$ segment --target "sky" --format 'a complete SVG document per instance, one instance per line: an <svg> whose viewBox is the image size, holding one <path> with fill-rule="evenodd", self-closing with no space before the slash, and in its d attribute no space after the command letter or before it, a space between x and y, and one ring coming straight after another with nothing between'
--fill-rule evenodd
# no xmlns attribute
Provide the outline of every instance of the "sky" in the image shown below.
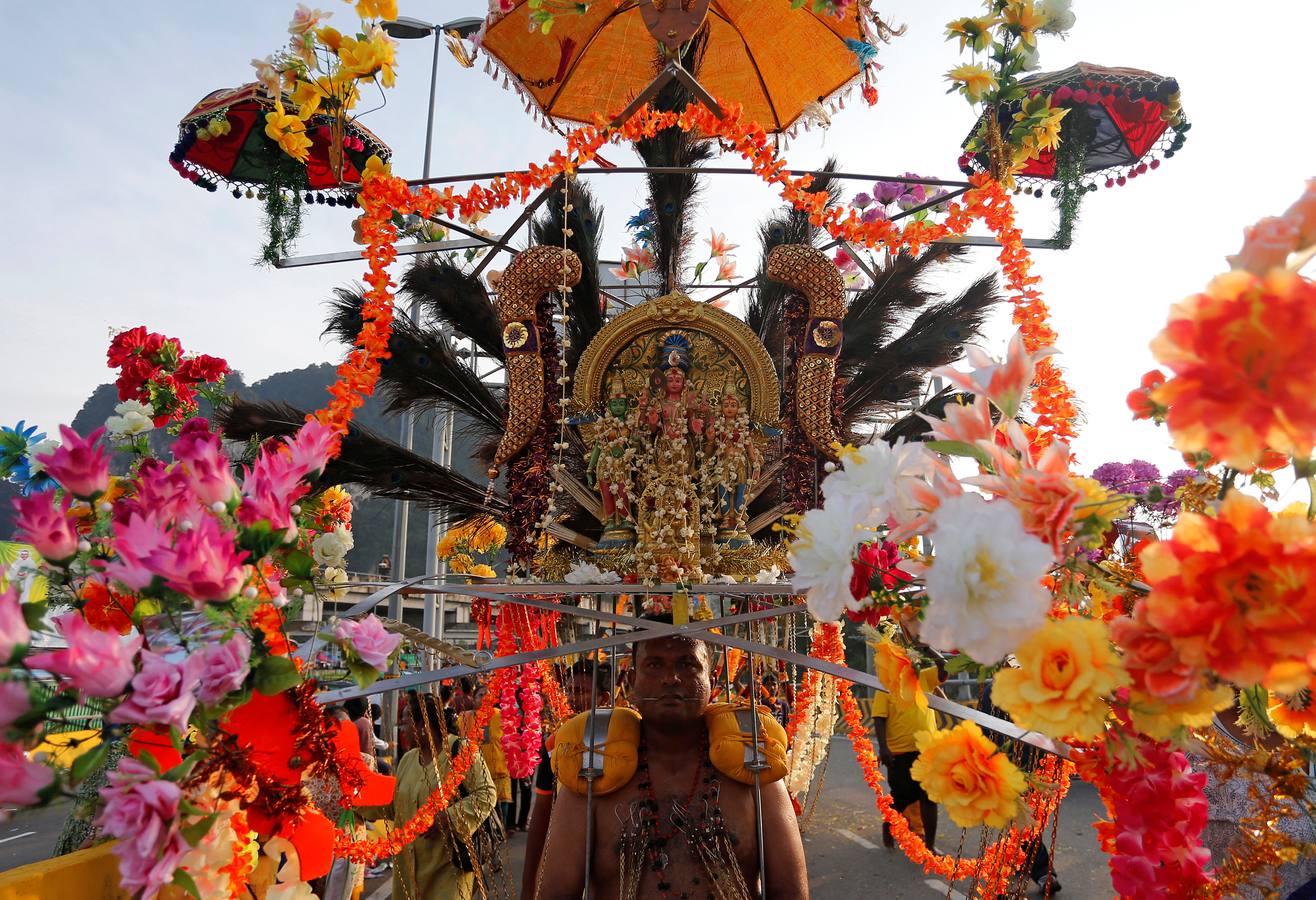
<svg viewBox="0 0 1316 900"><path fill-rule="evenodd" d="M71 420L95 385L112 380L103 356L110 331L141 324L179 338L186 349L225 357L250 382L275 372L340 358L341 347L321 336L325 302L333 288L360 279L362 262L279 271L255 265L261 241L260 203L205 192L177 177L167 162L180 118L208 92L253 80L249 60L280 48L295 1L227 0L222 3L71 0L57 7L19 3L6 10L13 40L0 100L11 124L0 146L0 164L9 175L0 227L4 352L0 354L0 423L25 419L49 429ZM1059 361L1080 398L1085 421L1075 447L1082 468L1136 457L1177 468L1165 430L1131 420L1123 399L1153 362L1147 347L1173 303L1205 286L1240 244L1243 226L1284 210L1314 173L1303 93L1316 8L1303 0L1261 0L1244 6L1211 0L1074 0L1077 22L1068 39L1042 38L1042 68L1059 69L1080 61L1145 69L1178 78L1192 129L1185 149L1157 171L1122 188L1088 194L1071 251L1036 251L1035 268L1059 334ZM947 95L943 72L964 60L942 36L946 20L978 11L975 0L895 0L876 4L886 18L909 28L881 52L880 103L870 110L854 97L828 130L800 136L784 155L791 166L812 169L834 154L845 172L958 176L954 161L975 114L958 95ZM532 123L518 100L480 71L463 69L445 51L440 57L432 174L516 169L545 159L563 140ZM421 175L432 42L417 39L399 48L398 85L363 122L393 147L396 174ZM748 177L709 179L697 231L718 230L740 245L741 271L754 270L756 225L777 203L769 188ZM614 176L592 182L606 206L604 256L616 258L627 241L622 225L644 200L639 177ZM310 212L298 253L351 250L349 211L317 206ZM483 13L483 0L401 0L400 13L436 22ZM1017 199L1026 236L1050 238L1056 219L1050 199ZM998 356L1013 329L1003 305L987 329L984 346ZM974 250L955 283L996 268L992 250ZM355 22L350 6L340 0L318 0L340 26ZM606 156L622 166L633 160L630 150L612 149ZM514 210L490 219L489 228L511 221Z"/></svg>

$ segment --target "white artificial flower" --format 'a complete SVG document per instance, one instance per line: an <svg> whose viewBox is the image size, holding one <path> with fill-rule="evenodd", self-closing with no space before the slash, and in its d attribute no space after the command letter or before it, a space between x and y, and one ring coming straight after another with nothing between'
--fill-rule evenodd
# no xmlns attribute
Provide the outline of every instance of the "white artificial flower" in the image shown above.
<svg viewBox="0 0 1316 900"><path fill-rule="evenodd" d="M45 464L38 457L50 455L59 448L61 442L51 439L48 439L29 445L28 454L30 471L33 476L45 472Z"/></svg>
<svg viewBox="0 0 1316 900"><path fill-rule="evenodd" d="M915 491L921 487L925 489L934 471L933 458L922 443L906 443L902 438L893 445L881 440L845 453L844 467L828 475L822 486L829 503L840 502L854 505L859 513L859 523L866 527L876 528L891 518L900 526L915 516L919 508Z"/></svg>
<svg viewBox="0 0 1316 900"><path fill-rule="evenodd" d="M126 400L115 407L116 415L107 418L105 425L111 437L131 436L147 432L154 429L153 410L147 405L135 400Z"/></svg>
<svg viewBox="0 0 1316 900"><path fill-rule="evenodd" d="M577 562L565 576L565 582L571 584L613 584L618 583L622 580L617 573L603 570L591 563Z"/></svg>
<svg viewBox="0 0 1316 900"><path fill-rule="evenodd" d="M348 580L347 573L344 568L330 566L325 568L322 580L327 585L345 584ZM347 589L330 587L326 592L327 599L338 601L344 599L348 593Z"/></svg>
<svg viewBox="0 0 1316 900"><path fill-rule="evenodd" d="M759 584L772 584L777 582L780 578L781 574L781 568L774 564L770 567L759 571L753 578L753 582Z"/></svg>
<svg viewBox="0 0 1316 900"><path fill-rule="evenodd" d="M845 609L854 603L849 587L852 575L853 553L861 535L856 526L855 509L844 503L829 503L826 508L809 510L799 521L789 551L788 559L794 572L793 585L805 593L809 612L819 621L832 622L838 620Z"/></svg>
<svg viewBox="0 0 1316 900"><path fill-rule="evenodd" d="M705 583L714 584L738 584L737 580L732 576L724 574L705 579Z"/></svg>
<svg viewBox="0 0 1316 900"><path fill-rule="evenodd" d="M1071 8L1072 0L1042 0L1041 4L1043 13L1047 16L1047 23L1039 30L1044 33L1055 34L1060 34L1072 28L1076 21L1076 17Z"/></svg>
<svg viewBox="0 0 1316 900"><path fill-rule="evenodd" d="M921 635L928 644L943 650L958 649L982 664L993 664L1005 656L1046 620L1051 598L1040 582L1054 561L1049 545L1025 531L1019 511L1007 501L988 501L980 495L969 493L944 500L934 518L935 557L924 578L928 597Z"/></svg>
<svg viewBox="0 0 1316 900"><path fill-rule="evenodd" d="M312 554L316 563L323 566L332 566L338 568L346 568L345 560L346 554L354 547L354 540L350 531L340 524L333 531L321 533L312 541Z"/></svg>

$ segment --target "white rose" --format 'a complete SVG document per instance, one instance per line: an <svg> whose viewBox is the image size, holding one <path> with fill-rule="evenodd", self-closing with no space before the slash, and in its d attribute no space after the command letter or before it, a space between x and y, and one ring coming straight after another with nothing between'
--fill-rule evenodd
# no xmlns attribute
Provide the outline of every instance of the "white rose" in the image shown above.
<svg viewBox="0 0 1316 900"><path fill-rule="evenodd" d="M107 418L105 425L111 437L131 436L144 433L154 429L153 412L150 407L136 400L126 400L115 407L116 415Z"/></svg>
<svg viewBox="0 0 1316 900"><path fill-rule="evenodd" d="M325 569L321 580L327 585L336 585L345 584L348 580L347 572L342 568L330 566ZM331 600L336 601L344 599L348 591L344 588L328 587L326 591L326 597Z"/></svg>
<svg viewBox="0 0 1316 900"><path fill-rule="evenodd" d="M340 524L333 531L320 534L312 541L312 554L316 563L323 566L333 566L339 568L345 568L345 555L354 547L354 542L351 532Z"/></svg>

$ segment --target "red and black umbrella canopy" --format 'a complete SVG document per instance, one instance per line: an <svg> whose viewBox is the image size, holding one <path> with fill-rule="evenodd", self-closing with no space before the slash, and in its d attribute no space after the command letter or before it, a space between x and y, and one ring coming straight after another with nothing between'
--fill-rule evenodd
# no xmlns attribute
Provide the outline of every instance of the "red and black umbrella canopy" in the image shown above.
<svg viewBox="0 0 1316 900"><path fill-rule="evenodd" d="M1062 124L1061 142L1080 139L1086 144L1079 174L1082 182L1093 189L1103 174L1108 188L1159 167L1161 158L1171 158L1183 145L1190 125L1179 106L1179 86L1175 79L1136 69L1104 67L1083 62L1059 72L1038 74L1019 82L1032 96L1042 93L1051 95L1053 105L1070 109ZM1016 177L1041 196L1040 182L1060 179L1056 150L1047 150L1026 164ZM960 167L967 174L988 169L987 153L961 156ZM1019 105L1012 104L996 110L1003 131L1008 131ZM970 135L977 133L981 120Z"/></svg>
<svg viewBox="0 0 1316 900"><path fill-rule="evenodd" d="M233 189L235 197L240 194L239 186L269 186L273 169L295 163L265 134L266 116L275 106L258 83L210 93L180 121L178 142L169 157L171 165L184 177L214 193L222 182ZM392 151L370 131L353 120L344 131L341 179L336 175L330 161L331 117L313 116L306 124L312 142L305 168L305 181L298 186L309 191L330 192L327 202L350 204L366 160L374 154L387 163ZM285 96L285 108L295 107Z"/></svg>

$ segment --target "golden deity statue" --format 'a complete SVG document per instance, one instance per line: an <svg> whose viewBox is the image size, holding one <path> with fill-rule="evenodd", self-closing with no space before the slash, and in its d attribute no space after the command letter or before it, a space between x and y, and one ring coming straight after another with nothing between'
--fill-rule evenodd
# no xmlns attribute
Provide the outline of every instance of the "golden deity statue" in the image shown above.
<svg viewBox="0 0 1316 900"><path fill-rule="evenodd" d="M741 401L729 379L719 393L719 413L706 423L704 438L704 458L700 474L701 489L716 529L716 542L734 549L748 544L746 509L750 491L761 475L762 455L757 445L754 425L743 411Z"/></svg>

